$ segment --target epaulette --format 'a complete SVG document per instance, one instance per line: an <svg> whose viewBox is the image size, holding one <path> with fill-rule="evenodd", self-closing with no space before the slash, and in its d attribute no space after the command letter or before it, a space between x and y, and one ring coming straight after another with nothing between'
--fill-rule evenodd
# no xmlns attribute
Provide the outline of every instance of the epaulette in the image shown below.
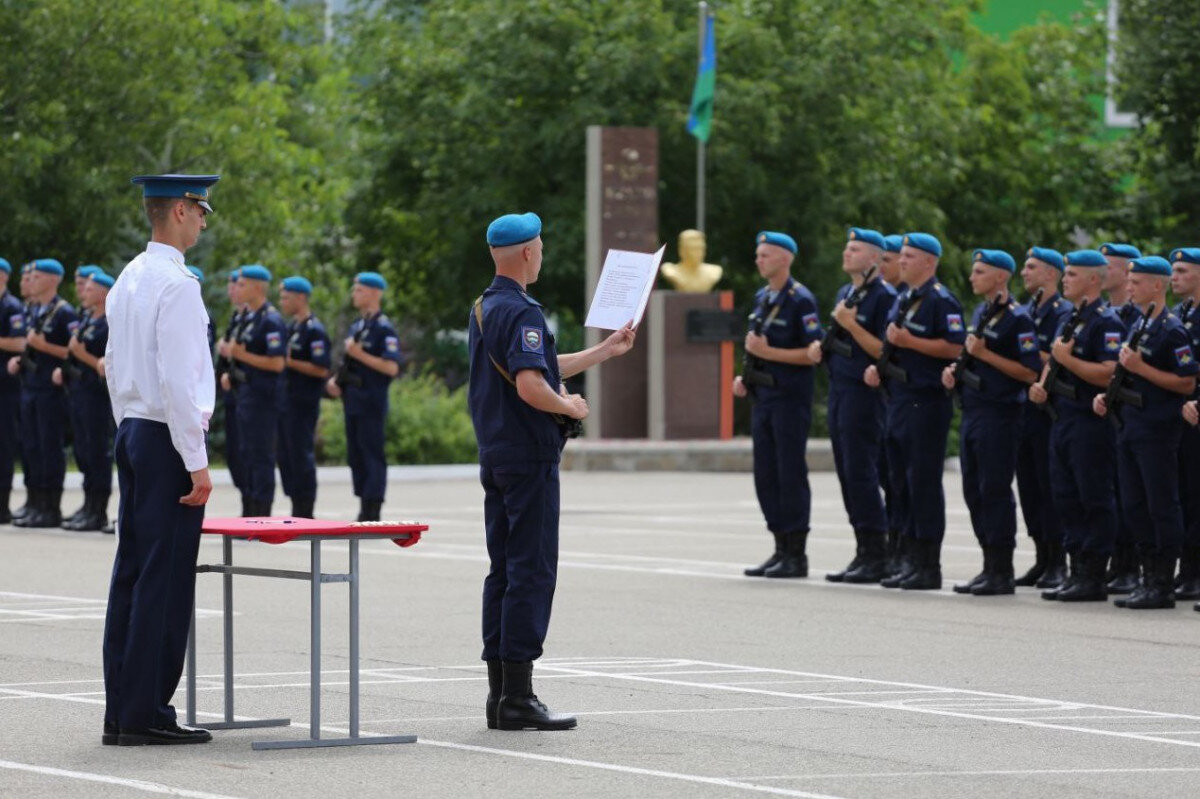
<svg viewBox="0 0 1200 799"><path fill-rule="evenodd" d="M537 307L542 307L541 303L539 302L524 291L521 291L520 293L527 303Z"/></svg>

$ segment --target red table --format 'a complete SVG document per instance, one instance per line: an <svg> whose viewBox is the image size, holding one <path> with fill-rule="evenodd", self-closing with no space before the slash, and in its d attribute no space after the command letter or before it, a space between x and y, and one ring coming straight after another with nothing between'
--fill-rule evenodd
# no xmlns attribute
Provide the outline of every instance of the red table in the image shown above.
<svg viewBox="0 0 1200 799"><path fill-rule="evenodd" d="M240 729L291 725L290 719L235 720L233 706L233 575L240 575L308 580L310 584L310 734L307 739L253 742L252 748L257 750L416 742L416 735L360 736L359 730L359 541L389 539L403 547L415 545L429 526L411 521L388 521L353 523L285 517L205 518L202 533L222 536L223 563L196 566L197 573L215 573L223 575L224 663L224 720L201 725L208 729ZM321 737L320 716L321 652L321 585L328 582L349 582L350 737L330 739ZM271 544L306 540L310 545L310 571L296 571L233 566L232 543L234 539L262 541ZM329 574L321 572L321 544L326 541L346 541L349 547L349 571L344 574ZM193 610L187 658L187 724L196 725L196 641L195 614Z"/></svg>

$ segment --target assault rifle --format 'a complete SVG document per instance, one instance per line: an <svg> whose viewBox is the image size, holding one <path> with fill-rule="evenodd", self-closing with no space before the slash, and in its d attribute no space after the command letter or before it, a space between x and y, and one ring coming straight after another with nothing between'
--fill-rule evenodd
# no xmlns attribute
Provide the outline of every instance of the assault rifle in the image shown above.
<svg viewBox="0 0 1200 799"><path fill-rule="evenodd" d="M839 335L844 332L844 328L831 316L829 330L821 343L822 361L825 365L829 365L828 357L831 353L848 358L852 356L852 346L851 341ZM862 303L870 289L870 284L877 271L877 267L872 266L865 272L861 283L850 292L844 300L845 306L849 309L853 309Z"/></svg>
<svg viewBox="0 0 1200 799"><path fill-rule="evenodd" d="M962 351L951 367L954 380L976 391L981 389L981 377L968 369L977 360L968 353L965 346ZM981 315L977 324L972 331L972 335L977 337L981 336L990 323L1008 308L1008 303L1003 301L1003 293L997 293L993 299L985 308Z"/></svg>
<svg viewBox="0 0 1200 799"><path fill-rule="evenodd" d="M1062 367L1060 363L1051 355L1048 361L1048 367L1045 379L1041 383L1042 388L1051 394L1056 394L1069 399L1075 399L1077 395L1075 386L1064 382L1059 377ZM1066 344L1072 342L1082 319L1082 315L1086 308L1086 303L1082 303L1076 307L1063 328L1062 339ZM1057 420L1058 415L1049 398L1042 406L1052 420Z"/></svg>
<svg viewBox="0 0 1200 799"><path fill-rule="evenodd" d="M1142 394L1131 389L1126 383L1130 372L1119 361L1105 391L1104 400L1108 416L1118 431L1124 427L1124 423L1120 416L1120 407L1125 404L1141 409L1143 402ZM1147 332L1155 310L1155 304L1151 302L1137 329L1131 335L1127 344L1130 349L1136 351Z"/></svg>
<svg viewBox="0 0 1200 799"><path fill-rule="evenodd" d="M892 361L895 347L887 338L885 333L881 353L876 362L876 366L879 374L879 389L885 388L888 380L897 380L902 383L907 383L909 378L908 373ZM916 293L911 291L899 300L895 324L902 326L916 299Z"/></svg>

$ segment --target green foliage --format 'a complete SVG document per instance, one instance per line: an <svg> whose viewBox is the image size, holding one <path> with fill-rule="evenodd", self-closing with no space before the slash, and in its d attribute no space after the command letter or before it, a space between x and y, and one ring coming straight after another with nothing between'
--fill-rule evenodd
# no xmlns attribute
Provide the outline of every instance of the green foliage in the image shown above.
<svg viewBox="0 0 1200 799"><path fill-rule="evenodd" d="M447 389L441 379L430 371L394 381L390 388L390 406L385 430L387 463L403 465L475 462L477 451L473 428L467 409L465 385L452 391ZM346 463L346 444L343 411L341 401L327 401L322 403L317 433L317 456L320 463Z"/></svg>

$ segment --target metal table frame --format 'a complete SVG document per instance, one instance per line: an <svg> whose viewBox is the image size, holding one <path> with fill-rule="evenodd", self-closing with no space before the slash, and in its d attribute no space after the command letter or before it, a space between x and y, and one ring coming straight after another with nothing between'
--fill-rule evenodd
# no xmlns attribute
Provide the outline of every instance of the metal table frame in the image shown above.
<svg viewBox="0 0 1200 799"><path fill-rule="evenodd" d="M234 566L232 556L233 537L247 540L251 537L223 534L223 563L196 566L197 573L215 573L223 575L224 717L222 721L202 724L205 729L218 730L290 726L290 719L235 720L233 690L233 575L240 575L307 580L310 584L310 736L306 739L252 742L253 750L266 750L405 743L415 743L417 735L362 736L359 729L360 667L359 638L359 542L364 539L403 538L409 534L373 532L362 534L302 534L292 540L308 540L310 547L310 571L300 571ZM349 582L349 738L322 738L320 718L321 696L321 589L322 583ZM195 612L193 608L187 655L187 692L186 721L189 726L196 726L196 631ZM349 546L349 570L346 574L321 573L321 545L322 541L346 541Z"/></svg>

